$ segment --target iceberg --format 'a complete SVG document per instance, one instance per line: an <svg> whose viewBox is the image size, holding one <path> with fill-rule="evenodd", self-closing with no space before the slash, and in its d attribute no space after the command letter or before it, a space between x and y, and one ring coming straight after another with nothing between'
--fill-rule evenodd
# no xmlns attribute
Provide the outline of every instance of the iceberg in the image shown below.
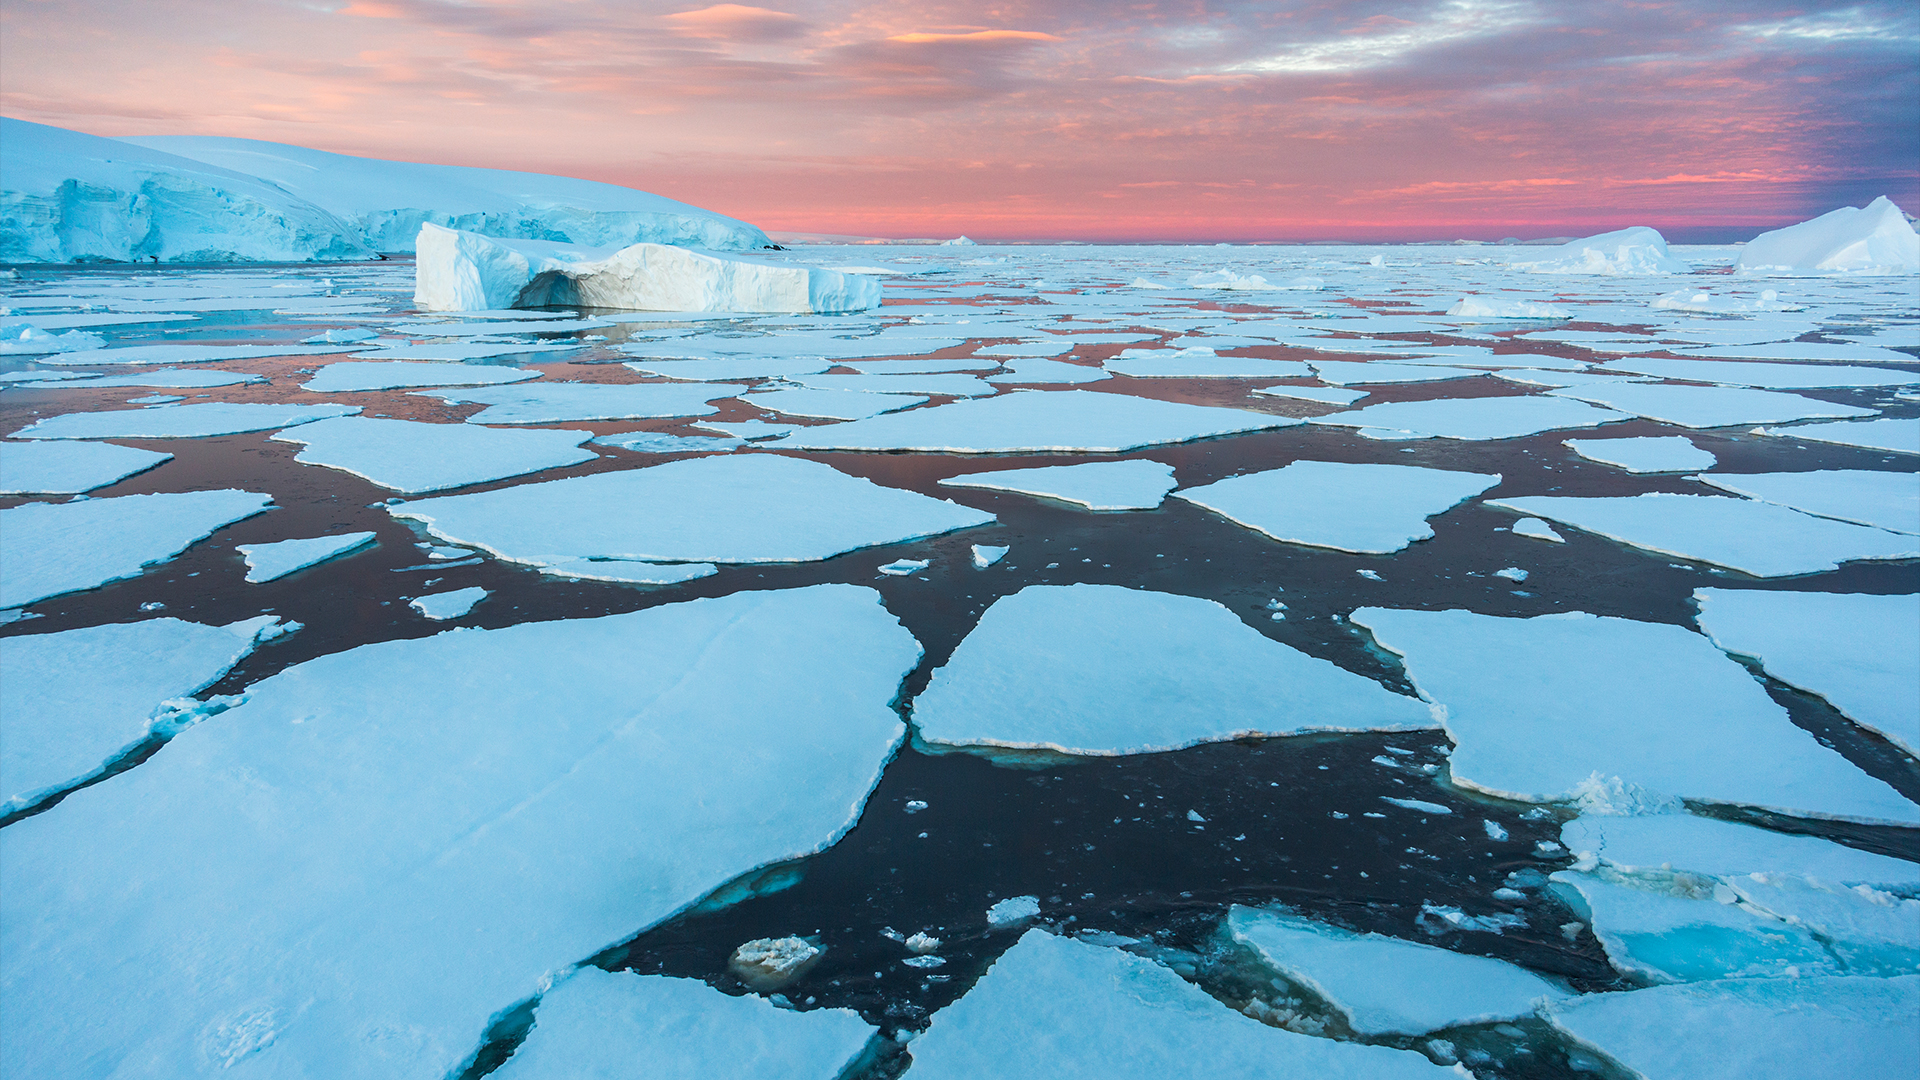
<svg viewBox="0 0 1920 1080"><path fill-rule="evenodd" d="M131 495L57 504L29 503L0 510L0 609L16 608L56 595L95 588L112 581L138 576L146 566L169 559L228 524L266 511L272 505L272 496L233 489L179 493Z"/></svg>
<svg viewBox="0 0 1920 1080"><path fill-rule="evenodd" d="M62 442L18 443L0 443L0 495L77 494L106 486L155 467L174 458L169 454L105 443Z"/></svg>
<svg viewBox="0 0 1920 1080"><path fill-rule="evenodd" d="M590 430L505 430L461 424L435 424L402 420L353 416L324 420L277 433L272 441L304 444L295 461L349 472L387 489L413 494L464 486L592 461L598 456L580 445L594 436Z"/></svg>
<svg viewBox="0 0 1920 1080"><path fill-rule="evenodd" d="M1515 396L1387 402L1310 419L1311 423L1393 433L1399 438L1434 437L1467 440L1490 440L1520 437L1557 429L1593 427L1628 418L1625 414L1561 398L1526 395Z"/></svg>
<svg viewBox="0 0 1920 1080"><path fill-rule="evenodd" d="M1070 390L1014 392L840 424L796 429L779 445L802 450L905 450L956 453L1079 452L1123 452L1144 447L1296 425L1302 420L1236 409L1190 405L1109 393Z"/></svg>
<svg viewBox="0 0 1920 1080"><path fill-rule="evenodd" d="M1716 456L1681 436L1576 440L1564 440L1563 444L1583 458L1623 469L1631 473L1679 472L1711 468L1717 461Z"/></svg>
<svg viewBox="0 0 1920 1080"><path fill-rule="evenodd" d="M1920 455L1920 418L1882 418L1873 420L1799 425L1790 427L1768 427L1755 429L1757 433L1910 455Z"/></svg>
<svg viewBox="0 0 1920 1080"><path fill-rule="evenodd" d="M1145 510L1156 508L1176 485L1173 467L1153 460L1132 460L970 473L939 480L941 486L1011 491L1075 503L1095 511Z"/></svg>
<svg viewBox="0 0 1920 1080"><path fill-rule="evenodd" d="M331 536L294 539L258 545L238 545L235 550L242 555L249 569L245 579L249 583L265 583L358 549L373 542L376 534L370 530Z"/></svg>
<svg viewBox="0 0 1920 1080"><path fill-rule="evenodd" d="M1761 234L1744 246L1734 264L1735 273L1837 273L1908 274L1920 272L1920 237L1899 207L1882 195L1863 208L1842 207L1805 222Z"/></svg>
<svg viewBox="0 0 1920 1080"><path fill-rule="evenodd" d="M633 311L691 311L825 313L863 311L880 305L881 285L871 276L744 259L649 242L619 248L578 246L542 240L505 240L428 224L421 225L417 243L415 303L423 310L452 312L522 307L572 306Z"/></svg>
<svg viewBox="0 0 1920 1080"><path fill-rule="evenodd" d="M1509 268L1535 273L1632 276L1692 273L1692 266L1670 254L1665 238L1656 229L1638 226L1579 239L1541 253L1535 258L1507 263Z"/></svg>
<svg viewBox="0 0 1920 1080"><path fill-rule="evenodd" d="M1280 541L1366 554L1388 554L1435 535L1427 519L1499 484L1502 476L1397 465L1296 461L1280 469L1232 477L1212 484L1178 491L1174 495Z"/></svg>
<svg viewBox="0 0 1920 1080"><path fill-rule="evenodd" d="M8 436L15 439L148 439L199 438L281 428L360 413L362 407L327 404L310 406L254 403L203 403L136 409L63 414L39 421Z"/></svg>
<svg viewBox="0 0 1920 1080"><path fill-rule="evenodd" d="M477 604L489 595L488 589L476 586L422 596L411 600L409 606L428 619L434 621L447 621L461 619Z"/></svg>
<svg viewBox="0 0 1920 1080"><path fill-rule="evenodd" d="M1826 418L1849 418L1876 415L1876 410L1826 402L1794 394L1766 390L1716 386L1693 386L1622 381L1588 384L1547 391L1550 396L1574 399L1687 428L1708 428Z"/></svg>
<svg viewBox="0 0 1920 1080"><path fill-rule="evenodd" d="M1572 313L1565 308L1545 302L1521 300L1499 297L1471 295L1462 298L1446 311L1446 315L1466 319L1494 319L1563 320L1572 319Z"/></svg>
<svg viewBox="0 0 1920 1080"><path fill-rule="evenodd" d="M513 383L541 377L543 372L516 368L443 363L405 362L347 362L327 364L300 388L313 393L329 393L383 390L427 386L468 386Z"/></svg>
<svg viewBox="0 0 1920 1080"><path fill-rule="evenodd" d="M1715 488L1819 516L1920 536L1920 474L1877 470L1822 470L1805 472L1738 474L1700 474L1692 478Z"/></svg>
<svg viewBox="0 0 1920 1080"><path fill-rule="evenodd" d="M451 404L476 403L490 406L466 418L468 424L541 424L582 421L704 416L719 411L709 402L737 395L738 387L711 384L607 383L543 382L463 389L414 391L415 396L434 397Z"/></svg>

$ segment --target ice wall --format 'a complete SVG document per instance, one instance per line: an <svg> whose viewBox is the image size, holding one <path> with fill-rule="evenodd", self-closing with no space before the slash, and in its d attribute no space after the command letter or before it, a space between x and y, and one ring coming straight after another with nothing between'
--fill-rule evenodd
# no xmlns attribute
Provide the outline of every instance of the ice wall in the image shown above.
<svg viewBox="0 0 1920 1080"><path fill-rule="evenodd" d="M878 306L881 288L872 276L739 259L645 241L622 248L585 247L535 240L504 240L427 224L421 226L416 249L416 302L423 310L456 311L563 305L625 310L828 313L864 310Z"/></svg>
<svg viewBox="0 0 1920 1080"><path fill-rule="evenodd" d="M1920 273L1920 237L1899 207L1882 195L1863 208L1843 207L1801 223L1761 234L1745 246L1735 263L1736 272L1811 272Z"/></svg>
<svg viewBox="0 0 1920 1080"><path fill-rule="evenodd" d="M1638 226L1579 239L1546 251L1537 258L1510 263L1511 268L1539 273L1612 275L1646 275L1691 272L1692 266L1671 255L1664 237L1654 228Z"/></svg>

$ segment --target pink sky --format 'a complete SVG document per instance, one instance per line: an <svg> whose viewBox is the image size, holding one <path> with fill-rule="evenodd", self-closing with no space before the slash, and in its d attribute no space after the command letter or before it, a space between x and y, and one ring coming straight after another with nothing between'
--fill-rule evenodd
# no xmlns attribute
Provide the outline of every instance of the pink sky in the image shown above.
<svg viewBox="0 0 1920 1080"><path fill-rule="evenodd" d="M1185 240L1489 238L1570 234L1649 223L1676 239L1730 239L1885 193L1912 210L1920 200L1920 10L1909 0L1839 4L1632 0L1410 0L1403 2L944 3L813 0L770 8L592 0L251 0L8 0L0 10L0 113L103 135L210 134L250 137L363 155L560 173L640 187L731 214L773 230L889 236Z"/></svg>

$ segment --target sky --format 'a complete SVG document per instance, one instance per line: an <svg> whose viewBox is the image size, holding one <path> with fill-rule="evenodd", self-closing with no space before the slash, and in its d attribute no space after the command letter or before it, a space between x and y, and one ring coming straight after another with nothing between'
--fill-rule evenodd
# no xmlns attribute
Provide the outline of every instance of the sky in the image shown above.
<svg viewBox="0 0 1920 1080"><path fill-rule="evenodd" d="M1112 241L1273 241L1539 238L1650 224L1678 243L1729 241L1883 194L1920 212L1920 5L1911 0L1837 4L1675 0L1414 0L1346 3L1189 0L1002 2L806 0L767 7L614 0L8 0L0 8L0 114L103 135L209 134L264 139L351 154L556 173L644 188L782 231L861 235Z"/></svg>

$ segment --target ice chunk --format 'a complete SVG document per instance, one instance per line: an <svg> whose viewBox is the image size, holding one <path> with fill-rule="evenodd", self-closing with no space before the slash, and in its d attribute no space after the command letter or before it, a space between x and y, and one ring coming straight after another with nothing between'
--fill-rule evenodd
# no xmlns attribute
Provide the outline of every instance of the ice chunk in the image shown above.
<svg viewBox="0 0 1920 1080"><path fill-rule="evenodd" d="M998 359L990 357L934 358L930 357L888 360L845 360L844 365L862 374L879 375L928 374L961 371L989 371L998 369L1001 365Z"/></svg>
<svg viewBox="0 0 1920 1080"><path fill-rule="evenodd" d="M427 619L435 621L446 621L460 619L489 594L488 590L477 586L419 597L410 601L410 606Z"/></svg>
<svg viewBox="0 0 1920 1080"><path fill-rule="evenodd" d="M172 558L224 526L267 510L273 501L268 495L230 489L197 492L133 495L57 504L31 503L0 510L0 609L13 608L65 593L95 588L108 582L139 575L146 566Z"/></svg>
<svg viewBox="0 0 1920 1080"><path fill-rule="evenodd" d="M1805 222L1761 234L1743 247L1734 264L1735 272L1755 273L1781 272L1796 273L1838 272L1900 274L1920 272L1920 237L1901 210L1885 196L1877 197L1866 208L1842 207Z"/></svg>
<svg viewBox="0 0 1920 1080"><path fill-rule="evenodd" d="M1784 362L1748 362L1683 358L1634 357L1609 362L1600 370L1621 371L1687 381L1773 389L1904 386L1920 383L1920 373L1842 364L1799 364Z"/></svg>
<svg viewBox="0 0 1920 1080"><path fill-rule="evenodd" d="M338 344L369 341L380 337L379 332L365 328L336 328L327 330L320 334L303 339L304 344Z"/></svg>
<svg viewBox="0 0 1920 1080"><path fill-rule="evenodd" d="M1692 478L1717 488L1808 513L1909 534L1920 534L1920 476L1910 472L1844 470L1823 470L1808 472L1744 474L1702 474Z"/></svg>
<svg viewBox="0 0 1920 1080"><path fill-rule="evenodd" d="M749 405L784 415L845 420L857 420L912 407L927 402L927 397L892 394L866 393L851 390L790 388L738 395L739 400Z"/></svg>
<svg viewBox="0 0 1920 1080"><path fill-rule="evenodd" d="M1701 629L1724 651L1754 658L1775 678L1825 698L1852 721L1880 733L1910 754L1920 757L1920 596L1711 589L1696 590Z"/></svg>
<svg viewBox="0 0 1920 1080"><path fill-rule="evenodd" d="M1900 823L1920 822L1920 809L1791 722L1787 714L1741 666L1726 658L1704 637L1679 627L1574 612L1526 619L1493 617L1462 611L1419 611L1361 608L1350 620L1371 630L1378 644L1404 657L1408 674L1423 697L1435 704L1456 747L1449 762L1455 784L1530 802L1572 799L1587 785L1612 778L1643 792L1816 816ZM1505 676L1523 670L1526 679Z"/></svg>
<svg viewBox="0 0 1920 1080"><path fill-rule="evenodd" d="M174 455L104 443L83 443L61 442L28 443L0 442L0 495L57 494L76 494L96 489L145 471L172 459Z"/></svg>
<svg viewBox="0 0 1920 1080"><path fill-rule="evenodd" d="M416 241L416 304L425 311L451 311L560 306L636 311L706 311L822 313L861 311L880 305L881 285L869 276L725 256L646 241L617 249L577 246L541 240L507 240L423 223Z"/></svg>
<svg viewBox="0 0 1920 1080"><path fill-rule="evenodd" d="M1001 900L992 905L985 914L991 929L1003 929L1019 925L1037 918L1041 910L1038 898L1030 894Z"/></svg>
<svg viewBox="0 0 1920 1080"><path fill-rule="evenodd" d="M1458 1076L1414 1052L1317 1038L1269 1026L1233 1011L1165 967L1129 953L1029 929L959 1001L934 1014L927 1031L911 1044L916 1080L978 1080L987 1076L1009 1080L1151 1080L1203 1074L1211 1078L1313 1077L1318 1080L1441 1080Z"/></svg>
<svg viewBox="0 0 1920 1080"><path fill-rule="evenodd" d="M786 380L800 387L823 390L845 390L889 394L922 394L973 397L991 395L996 389L977 376L967 374L935 373L923 374L796 375Z"/></svg>
<svg viewBox="0 0 1920 1080"><path fill-rule="evenodd" d="M1577 856L1595 858L1625 874L1686 872L1724 878L1755 873L1786 872L1844 884L1874 884L1909 889L1920 885L1920 863L1874 854L1815 837L1781 833L1748 825L1685 814L1626 816L1587 814L1567 822L1561 829L1561 842Z"/></svg>
<svg viewBox="0 0 1920 1080"><path fill-rule="evenodd" d="M1518 567L1509 567L1494 571L1493 576L1503 578L1518 583L1525 582L1530 575L1528 571Z"/></svg>
<svg viewBox="0 0 1920 1080"><path fill-rule="evenodd" d="M738 387L714 384L618 384L555 382L478 388L469 390L415 390L417 396L436 397L450 404L478 403L490 406L467 418L470 424L539 424L581 421L698 416L709 415L719 410L707 403L737 394Z"/></svg>
<svg viewBox="0 0 1920 1080"><path fill-rule="evenodd" d="M1214 601L1107 585L1029 586L992 604L914 702L914 718L923 739L936 744L1051 749L1066 753L1108 755L1165 751L1212 741L1330 731L1431 729L1436 722L1426 705L1324 661L1267 638Z"/></svg>
<svg viewBox="0 0 1920 1080"><path fill-rule="evenodd" d="M1390 804L1425 814L1434 814L1445 815L1453 813L1451 808L1424 800L1400 798L1382 796L1381 800Z"/></svg>
<svg viewBox="0 0 1920 1080"><path fill-rule="evenodd" d="M1127 350L1119 356L1104 362L1105 370L1134 378L1229 378L1238 379L1307 377L1313 371L1301 361L1218 356L1209 348L1173 350Z"/></svg>
<svg viewBox="0 0 1920 1080"><path fill-rule="evenodd" d="M1447 312L1449 316L1478 319L1492 318L1501 319L1554 319L1563 320L1572 318L1572 313L1564 307L1545 302L1473 295L1469 295L1454 304Z"/></svg>
<svg viewBox="0 0 1920 1080"><path fill-rule="evenodd" d="M503 430L459 424L439 424L356 416L320 421L276 434L273 441L305 444L296 461L336 469L362 477L382 487L410 494L463 486L594 460L596 455L580 446L593 435L587 430Z"/></svg>
<svg viewBox="0 0 1920 1080"><path fill-rule="evenodd" d="M1358 934L1287 914L1235 905L1230 910L1226 926L1235 941L1253 950L1267 966L1327 1000L1354 1031L1363 1036L1419 1035L1449 1027L1499 1022L1532 1016L1538 1001L1572 996L1541 978L1512 964L1370 933Z"/></svg>
<svg viewBox="0 0 1920 1080"><path fill-rule="evenodd" d="M1314 360L1310 363L1321 381L1340 386L1441 381L1474 376L1482 373L1445 366L1402 364L1380 361L1363 362Z"/></svg>
<svg viewBox="0 0 1920 1080"><path fill-rule="evenodd" d="M768 440L781 438L796 429L796 425L753 420L728 423L712 422L696 423L692 426L703 429L718 431L730 437L750 441Z"/></svg>
<svg viewBox="0 0 1920 1080"><path fill-rule="evenodd" d="M746 444L746 439L682 436L643 431L595 437L592 441L595 445L613 446L641 453L669 454L730 451Z"/></svg>
<svg viewBox="0 0 1920 1080"><path fill-rule="evenodd" d="M1562 871L1551 875L1554 891L1592 928L1614 968L1652 982L1692 982L1723 978L1772 978L1844 974L1843 967L1812 933L1741 902L1722 884L1681 880L1664 889L1638 887L1592 874Z"/></svg>
<svg viewBox="0 0 1920 1080"><path fill-rule="evenodd" d="M1538 257L1509 263L1509 268L1537 273L1606 275L1641 275L1691 273L1692 266L1672 256L1663 235L1650 227L1638 226L1579 239L1541 253Z"/></svg>
<svg viewBox="0 0 1920 1080"><path fill-rule="evenodd" d="M105 345L105 339L97 334L76 330L63 334L56 334L41 329L28 322L0 318L0 355L31 356L43 356L57 353L99 349Z"/></svg>
<svg viewBox="0 0 1920 1080"><path fill-rule="evenodd" d="M0 683L0 810L14 811L93 776L162 727L191 720L195 702L173 702L205 690L253 650L261 625L278 621L270 618L217 627L163 618L50 633L0 637L0 665L7 675Z"/></svg>
<svg viewBox="0 0 1920 1080"><path fill-rule="evenodd" d="M183 733L146 764L8 828L0 878L0 1030L8 1075L61 1076L77 1061L168 1076L202 1075L230 1060L263 1075L439 1078L459 1073L496 1015L539 992L548 976L654 925L748 871L826 849L851 827L904 731L889 704L921 655L917 643L864 587L826 585L657 606L629 614L386 641L307 661L251 686L245 704Z"/></svg>
<svg viewBox="0 0 1920 1080"><path fill-rule="evenodd" d="M199 438L288 427L361 412L360 406L245 403L203 403L136 409L63 414L39 421L8 436L19 439L136 439Z"/></svg>
<svg viewBox="0 0 1920 1080"><path fill-rule="evenodd" d="M1401 432L1401 437L1436 437L1469 440L1509 439L1564 428L1587 428L1627 418L1624 414L1563 399L1540 396L1512 396L1389 402L1311 419L1311 423Z"/></svg>
<svg viewBox="0 0 1920 1080"><path fill-rule="evenodd" d="M1486 505L1550 519L1645 550L1723 566L1759 577L1791 576L1835 569L1842 563L1857 560L1890 560L1920 557L1920 540L1908 535L1810 516L1781 506L1744 499L1649 492L1635 497L1593 498L1545 496L1512 497L1488 500Z"/></svg>
<svg viewBox="0 0 1920 1080"><path fill-rule="evenodd" d="M367 531L323 537L296 539L258 545L240 545L235 548L244 558L249 569L245 580L250 583L268 582L341 555L373 542L376 533Z"/></svg>
<svg viewBox="0 0 1920 1080"><path fill-rule="evenodd" d="M611 972L583 965L541 996L532 1032L495 1075L500 1080L578 1080L624 1075L643 1062L650 1080L708 1080L715 1077L791 1077L795 1080L834 1080L858 1059L876 1031L849 1009L825 1008L800 1012L780 1008L761 996L729 996L698 980Z"/></svg>
<svg viewBox="0 0 1920 1080"><path fill-rule="evenodd" d="M1920 456L1920 418L1883 418L1867 421L1813 424L1781 428L1773 427L1756 429L1760 434L1801 439Z"/></svg>
<svg viewBox="0 0 1920 1080"><path fill-rule="evenodd" d="M482 547L507 560L540 565L594 557L670 562L758 563L819 560L859 548L931 536L995 521L993 515L846 475L821 463L774 455L686 459L650 467L410 502L389 509L394 516L425 522L434 535L453 542Z"/></svg>
<svg viewBox="0 0 1920 1080"><path fill-rule="evenodd" d="M1172 466L1144 459L968 473L938 481L943 486L1012 491L1076 503L1096 511L1140 510L1156 508L1177 484Z"/></svg>
<svg viewBox="0 0 1920 1080"><path fill-rule="evenodd" d="M1720 315L1804 310L1803 306L1780 302L1777 291L1770 289L1763 290L1756 298L1742 300L1722 295L1716 296L1703 289L1686 288L1669 293L1650 302L1649 306L1657 310L1680 311Z"/></svg>
<svg viewBox="0 0 1920 1080"><path fill-rule="evenodd" d="M1549 391L1552 396L1576 399L1684 427L1705 428L1823 418L1844 418L1874 415L1875 410L1826 402L1793 394L1745 388L1659 384L1622 381L1581 385Z"/></svg>
<svg viewBox="0 0 1920 1080"><path fill-rule="evenodd" d="M972 545L971 552L973 565L979 569L985 569L999 562L1010 550L1009 546Z"/></svg>
<svg viewBox="0 0 1920 1080"><path fill-rule="evenodd" d="M1570 439L1562 443L1581 457L1636 473L1676 472L1712 468L1718 459L1711 452L1701 449L1688 439L1680 436L1588 440Z"/></svg>
<svg viewBox="0 0 1920 1080"><path fill-rule="evenodd" d="M931 560L915 560L902 558L878 567L880 574L891 576L909 576L931 565Z"/></svg>
<svg viewBox="0 0 1920 1080"><path fill-rule="evenodd" d="M1118 452L1215 436L1297 425L1301 420L1235 409L1208 407L1089 391L1029 392L968 400L845 424L796 429L781 446L814 450L910 450L962 453L1003 453L1053 451Z"/></svg>
<svg viewBox="0 0 1920 1080"><path fill-rule="evenodd" d="M1305 387L1283 385L1257 388L1251 392L1256 395L1292 398L1342 406L1349 405L1362 398L1369 396L1369 392L1335 388Z"/></svg>
<svg viewBox="0 0 1920 1080"><path fill-rule="evenodd" d="M1279 469L1233 477L1209 485L1177 491L1174 495L1281 541L1362 553L1386 554L1435 535L1426 520L1500 483L1500 475L1448 471L1409 466L1298 461Z"/></svg>
<svg viewBox="0 0 1920 1080"><path fill-rule="evenodd" d="M1014 357L1037 358L1056 357L1071 352L1077 343L1071 338L1051 336L1044 340L1010 343L983 347L977 350L977 355L985 357Z"/></svg>
<svg viewBox="0 0 1920 1080"><path fill-rule="evenodd" d="M999 384L1056 385L1081 384L1109 379L1112 375L1104 368L1086 366L1053 360L1029 359L1012 361L1004 373L987 376L987 382Z"/></svg>
<svg viewBox="0 0 1920 1080"><path fill-rule="evenodd" d="M1511 528L1514 535L1564 544L1564 539L1545 522L1537 518L1527 517L1516 521Z"/></svg>
<svg viewBox="0 0 1920 1080"><path fill-rule="evenodd" d="M559 577L638 584L675 584L717 574L718 568L710 563L655 563L632 560L598 559L590 560L582 559L544 565L539 568L541 573Z"/></svg>
<svg viewBox="0 0 1920 1080"><path fill-rule="evenodd" d="M512 368L441 363L390 362L348 362L325 365L312 379L302 385L302 389L316 393L382 390L426 386L466 386L517 382L540 377L541 371Z"/></svg>

